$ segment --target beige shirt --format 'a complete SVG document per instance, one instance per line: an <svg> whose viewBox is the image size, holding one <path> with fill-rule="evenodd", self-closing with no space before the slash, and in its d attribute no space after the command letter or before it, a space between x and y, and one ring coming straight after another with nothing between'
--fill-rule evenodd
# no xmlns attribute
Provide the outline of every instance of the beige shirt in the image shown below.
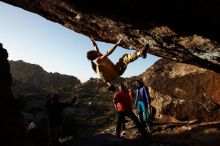
<svg viewBox="0 0 220 146"><path fill-rule="evenodd" d="M119 78L119 72L114 63L113 63L107 58L103 59L96 67L96 71L97 73L100 77L102 79L105 81L110 82L117 78L118 76Z"/></svg>

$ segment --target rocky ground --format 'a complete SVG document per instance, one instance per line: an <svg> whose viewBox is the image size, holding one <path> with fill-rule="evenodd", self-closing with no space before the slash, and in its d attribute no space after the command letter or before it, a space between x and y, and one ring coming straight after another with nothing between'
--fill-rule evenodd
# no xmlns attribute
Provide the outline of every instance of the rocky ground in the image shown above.
<svg viewBox="0 0 220 146"><path fill-rule="evenodd" d="M72 145L76 146L78 145L83 146L92 145L96 146L109 145L132 145L147 146L145 145L154 146L171 146L175 145L182 146L209 146L207 145L217 146L219 145L220 129L220 121L216 122L207 122L199 123L196 121L190 121L174 123L163 123L159 121L154 123L149 134L149 139L142 139L139 134L136 128L129 119L126 124L126 128L121 134L122 138L117 138L115 135L115 127L113 126L97 134L90 136L73 140L62 144L65 146L72 146Z"/></svg>

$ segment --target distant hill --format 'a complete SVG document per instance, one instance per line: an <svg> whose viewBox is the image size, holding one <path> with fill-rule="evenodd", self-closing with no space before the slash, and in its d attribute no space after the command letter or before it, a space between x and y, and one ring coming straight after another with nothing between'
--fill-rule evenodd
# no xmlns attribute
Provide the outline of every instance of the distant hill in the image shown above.
<svg viewBox="0 0 220 146"><path fill-rule="evenodd" d="M36 89L43 90L49 92L65 91L68 92L76 85L81 83L80 80L73 76L65 75L58 73L49 73L44 70L41 66L34 64L27 63L21 60L17 61L10 61L11 72L13 79L13 87L15 95L17 95L23 93L22 89L25 92L29 92L34 90L32 89Z"/></svg>

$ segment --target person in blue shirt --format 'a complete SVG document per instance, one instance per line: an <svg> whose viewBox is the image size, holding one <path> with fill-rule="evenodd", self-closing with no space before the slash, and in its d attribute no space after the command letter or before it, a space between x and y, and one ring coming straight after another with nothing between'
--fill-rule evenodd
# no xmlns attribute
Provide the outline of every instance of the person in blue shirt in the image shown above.
<svg viewBox="0 0 220 146"><path fill-rule="evenodd" d="M136 80L136 82L135 82L137 86L136 93L135 105L136 105L139 118L140 122L145 126L146 126L149 132L150 132L149 117L148 119L149 115L148 115L150 111L150 98L149 94L148 87L144 85L144 83L140 80Z"/></svg>

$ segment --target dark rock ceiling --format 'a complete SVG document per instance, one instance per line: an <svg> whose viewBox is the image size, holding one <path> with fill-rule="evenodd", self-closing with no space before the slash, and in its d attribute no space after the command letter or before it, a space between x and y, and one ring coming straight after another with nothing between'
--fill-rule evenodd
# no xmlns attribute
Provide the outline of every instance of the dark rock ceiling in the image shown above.
<svg viewBox="0 0 220 146"><path fill-rule="evenodd" d="M220 46L219 48L220 39L219 35L220 29L220 20L219 22L220 12L218 0L193 0L189 1L185 0L150 0L146 1L142 0L62 0L0 0L7 3L24 9L31 12L36 13L47 19L58 23L79 33L92 37L96 40L105 42L114 43L120 38L123 37L122 47L129 49L140 49L146 44L150 44L150 49L147 51L151 54L165 58L171 59L179 62L183 62L196 65L205 68L220 72Z"/></svg>

